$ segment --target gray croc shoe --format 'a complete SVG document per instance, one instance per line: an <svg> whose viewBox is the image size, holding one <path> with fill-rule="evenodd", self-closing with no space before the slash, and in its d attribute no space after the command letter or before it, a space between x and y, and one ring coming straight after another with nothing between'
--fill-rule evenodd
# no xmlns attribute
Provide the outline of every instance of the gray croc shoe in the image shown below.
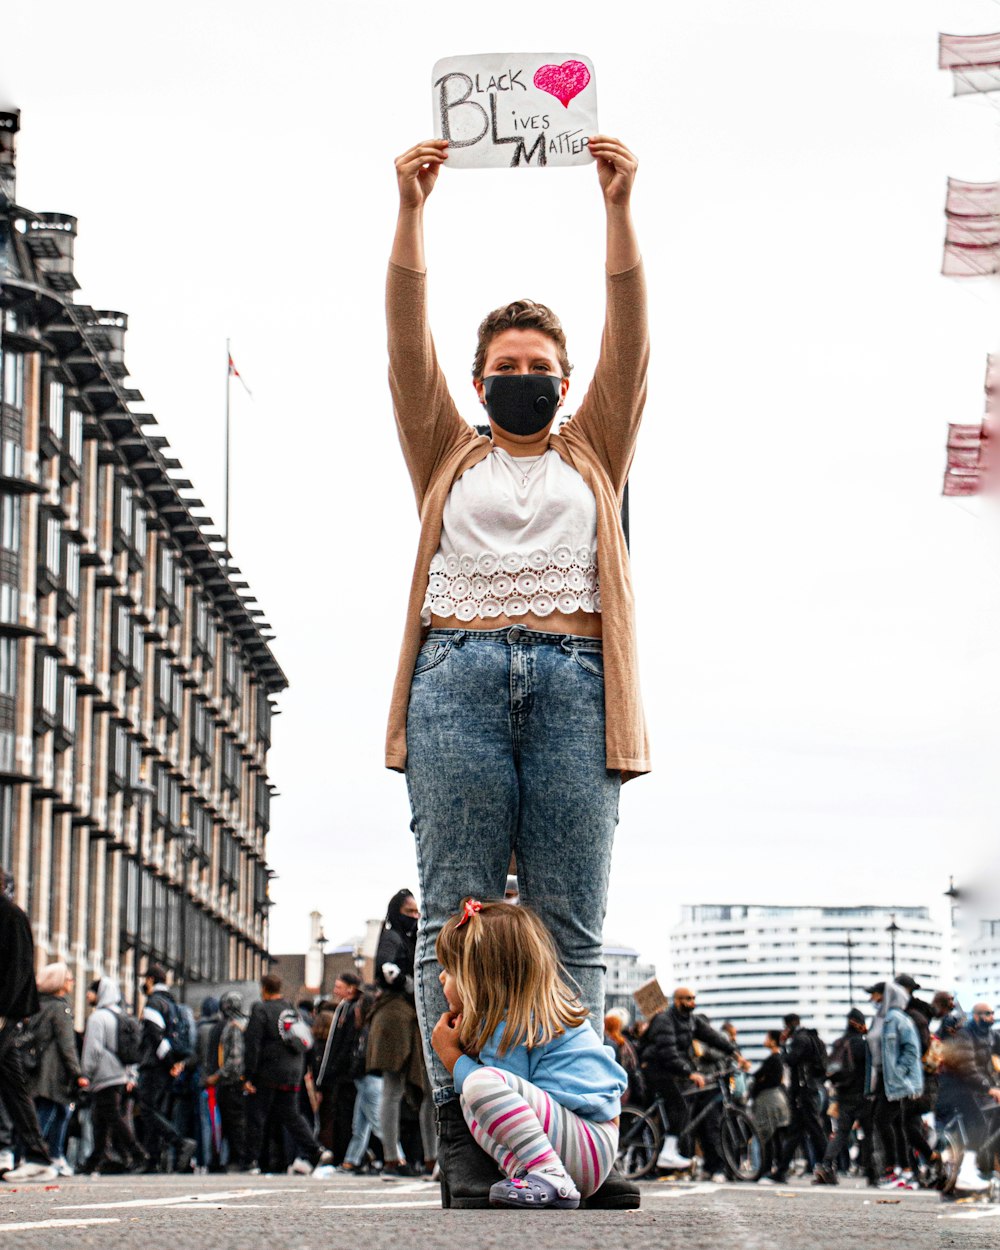
<svg viewBox="0 0 1000 1250"><path fill-rule="evenodd" d="M546 1170L520 1174L514 1178L495 1183L491 1188L489 1198L491 1207L574 1210L580 1207L581 1197L571 1179L564 1174L548 1175Z"/></svg>

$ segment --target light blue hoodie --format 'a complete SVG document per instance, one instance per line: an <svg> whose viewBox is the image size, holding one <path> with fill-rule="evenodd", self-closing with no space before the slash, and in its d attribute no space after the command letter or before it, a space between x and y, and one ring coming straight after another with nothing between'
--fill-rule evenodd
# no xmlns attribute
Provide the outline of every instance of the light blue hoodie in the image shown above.
<svg viewBox="0 0 1000 1250"><path fill-rule="evenodd" d="M493 1067L510 1072L543 1090L562 1106L587 1120L605 1122L619 1116L621 1108L621 1097L628 1085L627 1072L614 1060L612 1048L603 1045L589 1022L569 1029L549 1043L530 1048L520 1045L501 1056L497 1051L505 1026L501 1023L476 1059L463 1055L456 1064L453 1075L456 1090L460 1095L465 1078L479 1066Z"/></svg>

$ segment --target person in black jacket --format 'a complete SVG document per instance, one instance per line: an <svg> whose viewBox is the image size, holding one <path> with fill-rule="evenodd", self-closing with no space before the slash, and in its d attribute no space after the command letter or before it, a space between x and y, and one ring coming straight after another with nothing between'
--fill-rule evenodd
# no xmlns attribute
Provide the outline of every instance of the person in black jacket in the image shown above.
<svg viewBox="0 0 1000 1250"><path fill-rule="evenodd" d="M738 1052L727 1037L713 1029L703 1017L695 1014L696 996L689 988L681 987L675 990L671 1006L658 1012L652 1017L640 1043L640 1064L649 1094L663 1098L671 1131L670 1137L677 1139L678 1159L686 1159L683 1140L690 1120L690 1099L684 1093L705 1087L705 1077L697 1071L691 1045L695 1039L726 1055L739 1058Z"/></svg>
<svg viewBox="0 0 1000 1250"><path fill-rule="evenodd" d="M351 1138L355 1101L357 1093L352 1073L355 1045L360 1026L357 1008L360 995L360 979L355 973L343 972L337 978L332 989L337 1004L316 1073L316 1086L319 1099L320 1140L332 1150L334 1166L342 1163Z"/></svg>
<svg viewBox="0 0 1000 1250"><path fill-rule="evenodd" d="M250 1097L248 1112L247 1154L251 1172L259 1171L265 1128L270 1117L273 1123L287 1131L298 1153L290 1168L307 1174L319 1165L328 1165L333 1157L321 1149L298 1106L298 1095L303 1083L305 1062L304 1053L297 1053L282 1039L278 1023L283 1012L297 1010L282 995L282 981L277 975L269 974L261 978L261 999L252 1007L244 1038L245 1091Z"/></svg>
<svg viewBox="0 0 1000 1250"><path fill-rule="evenodd" d="M14 1183L52 1181L57 1175L40 1130L34 1105L27 1092L25 1076L16 1044L22 1019L38 1014L40 1006L34 971L34 947L30 924L26 915L13 901L14 881L10 873L0 870L0 969L0 1095L20 1140L23 1157L19 1167L4 1172L3 1181Z"/></svg>
<svg viewBox="0 0 1000 1250"><path fill-rule="evenodd" d="M138 1073L137 1096L141 1127L141 1142L150 1159L142 1170L152 1172L161 1170L161 1155L165 1146L175 1148L175 1170L182 1173L189 1170L196 1148L195 1139L183 1137L174 1126L169 1114L172 1082L183 1069L185 1056L177 1056L170 1046L169 1035L171 1018L178 1008L166 984L166 972L160 965L152 964L147 967L143 982L143 991L146 1001L141 1018L142 1034Z"/></svg>
<svg viewBox="0 0 1000 1250"><path fill-rule="evenodd" d="M791 1012L784 1017L784 1059L790 1078L790 1092L791 1122L785 1134L774 1180L784 1182L799 1142L803 1139L811 1151L813 1166L824 1159L827 1143L827 1135L821 1119L820 1110L825 1074L819 1061L815 1030L804 1028L798 1015Z"/></svg>
<svg viewBox="0 0 1000 1250"><path fill-rule="evenodd" d="M838 1184L837 1166L840 1156L849 1146L851 1132L855 1123L860 1123L863 1131L862 1148L862 1167L870 1181L874 1177L871 1153L872 1126L865 1088L867 1049L865 1038L867 1027L863 1014L855 1007L847 1015L847 1029L834 1045L831 1057L830 1079L835 1091L835 1110L836 1129L828 1142L822 1160L815 1168L814 1184Z"/></svg>

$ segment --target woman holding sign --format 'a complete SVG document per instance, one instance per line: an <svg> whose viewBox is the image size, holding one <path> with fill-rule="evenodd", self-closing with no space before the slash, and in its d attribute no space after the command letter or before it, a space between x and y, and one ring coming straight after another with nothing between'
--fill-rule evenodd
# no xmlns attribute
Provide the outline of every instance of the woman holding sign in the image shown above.
<svg viewBox="0 0 1000 1250"><path fill-rule="evenodd" d="M523 299L490 313L480 326L472 380L493 434L483 438L460 416L440 370L427 320L423 211L449 153L446 140L424 141L397 159L399 215L388 277L389 377L398 431L420 510L421 530L387 735L386 765L407 775L424 913L416 955L417 1003L438 1114L445 1201L454 1206L486 1206L497 1168L475 1144L465 1124L451 1078L430 1047L431 1030L446 1008L433 949L441 926L463 897L502 898L511 852L516 858L521 899L542 916L593 1020L603 1019L602 929L621 782L650 770L638 681L631 578L619 511L645 399L648 346L644 276L629 205L638 162L622 142L598 135L590 140L607 217L607 305L601 353L593 380L572 418L554 434L554 419L568 396L570 365L560 322L546 306ZM638 1191L614 1175L587 1205L638 1207Z"/></svg>

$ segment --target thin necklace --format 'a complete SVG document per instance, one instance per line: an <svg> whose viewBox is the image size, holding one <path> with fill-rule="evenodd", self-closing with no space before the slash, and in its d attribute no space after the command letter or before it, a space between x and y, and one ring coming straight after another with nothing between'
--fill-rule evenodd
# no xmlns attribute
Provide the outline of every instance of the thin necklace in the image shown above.
<svg viewBox="0 0 1000 1250"><path fill-rule="evenodd" d="M516 459L529 459L529 457L521 457L515 458L501 448L495 449L501 451L505 459L505 462L509 462L511 469L515 472L521 474L521 487L527 486L529 479L538 467L544 458L545 452L541 453L536 457L530 468L525 471L517 467L515 463Z"/></svg>

